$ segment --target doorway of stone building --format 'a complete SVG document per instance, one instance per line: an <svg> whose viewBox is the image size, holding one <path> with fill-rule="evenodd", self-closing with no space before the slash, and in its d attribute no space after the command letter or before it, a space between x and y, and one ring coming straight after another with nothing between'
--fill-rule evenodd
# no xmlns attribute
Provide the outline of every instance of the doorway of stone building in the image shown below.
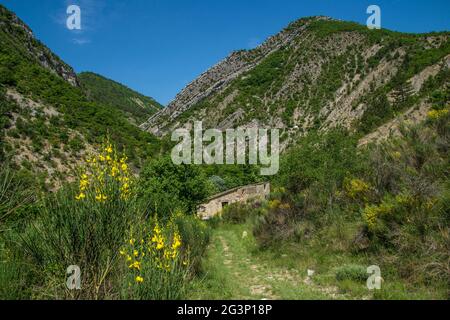
<svg viewBox="0 0 450 320"><path fill-rule="evenodd" d="M229 204L229 202L223 202L221 203L222 209L222 210L226 208Z"/></svg>

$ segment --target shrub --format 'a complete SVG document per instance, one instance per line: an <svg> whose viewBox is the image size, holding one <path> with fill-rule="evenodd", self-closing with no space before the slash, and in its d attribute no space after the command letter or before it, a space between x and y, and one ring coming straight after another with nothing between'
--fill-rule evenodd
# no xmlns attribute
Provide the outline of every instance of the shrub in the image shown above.
<svg viewBox="0 0 450 320"><path fill-rule="evenodd" d="M368 276L366 267L365 267L361 265L349 264L351 265L345 265L336 269L335 274L337 280L339 281L350 280L358 282L364 282L367 280Z"/></svg>
<svg viewBox="0 0 450 320"><path fill-rule="evenodd" d="M355 200L359 200L358 199L362 200L367 201L368 195L370 188L369 184L364 181L360 179L350 179L346 178L344 181L344 189L349 197Z"/></svg>
<svg viewBox="0 0 450 320"><path fill-rule="evenodd" d="M436 110L432 110L427 113L428 118L432 120L436 120L445 116L448 115L449 111L448 107L447 109Z"/></svg>
<svg viewBox="0 0 450 320"><path fill-rule="evenodd" d="M189 256L191 269L195 273L200 273L201 260L205 252L210 241L211 233L211 228L206 222L201 220L195 215L186 215L178 211L172 216L173 223L176 225L184 244L182 248L185 252L184 253Z"/></svg>
<svg viewBox="0 0 450 320"><path fill-rule="evenodd" d="M183 295L185 290L189 274L189 256L185 250L184 255L181 247L185 245L176 225L171 221L164 225L155 218L150 231L145 228L141 229L137 232L131 232L130 237L127 243L120 251L126 265L127 272L124 281L125 288L122 292L122 297L135 299L152 300L180 299Z"/></svg>
<svg viewBox="0 0 450 320"><path fill-rule="evenodd" d="M369 230L376 233L378 231L383 229L379 225L383 223L395 222L399 224L405 223L405 215L409 214L416 208L420 207L417 201L407 194L400 194L395 197L387 196L383 200L379 205L367 205L364 209L363 215L367 224Z"/></svg>
<svg viewBox="0 0 450 320"><path fill-rule="evenodd" d="M296 229L295 220L295 209L290 204L277 199L270 200L267 205L267 214L261 214L256 217L256 223L253 232L254 235L262 247L270 247L268 246L279 244L279 242L288 240L295 236ZM264 213L266 209L262 208L260 212Z"/></svg>
<svg viewBox="0 0 450 320"><path fill-rule="evenodd" d="M201 203L209 195L212 186L205 175L198 166L192 165L175 165L172 161L169 156L156 159L147 164L141 174L139 185L139 196L147 202L149 211L158 213L159 216L163 218L169 216L178 210L181 210L190 214L195 213L197 205Z"/></svg>
<svg viewBox="0 0 450 320"><path fill-rule="evenodd" d="M108 143L103 146L98 155L87 160L87 164L81 172L78 188L66 187L56 194L44 200L39 210L39 216L36 221L29 223L23 236L20 246L25 255L24 259L30 262L43 281L39 285L43 286L42 292L54 297L79 298L101 298L110 297L114 292L113 288L114 284L113 271L117 264L118 251L130 226L143 215L137 203L134 191L126 162L126 158L118 156L113 146ZM75 293L66 291L65 284L65 270L72 265L77 265L81 268L82 276L82 290Z"/></svg>
<svg viewBox="0 0 450 320"><path fill-rule="evenodd" d="M237 224L245 222L246 220L250 215L252 211L252 210L248 204L237 203L233 203L224 208L221 214L222 220L228 223Z"/></svg>

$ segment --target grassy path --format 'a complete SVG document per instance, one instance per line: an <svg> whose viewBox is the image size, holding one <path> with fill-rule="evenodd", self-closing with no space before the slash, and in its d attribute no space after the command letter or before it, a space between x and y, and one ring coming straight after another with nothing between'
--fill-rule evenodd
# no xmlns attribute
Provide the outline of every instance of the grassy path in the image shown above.
<svg viewBox="0 0 450 320"><path fill-rule="evenodd" d="M203 279L193 282L191 290L190 299L266 299L270 300L277 299L345 299L344 295L339 294L336 287L324 287L316 285L307 277L307 270L296 270L278 266L266 257L258 253L253 237L245 225L224 225L215 230L208 252L202 265L206 273Z"/></svg>

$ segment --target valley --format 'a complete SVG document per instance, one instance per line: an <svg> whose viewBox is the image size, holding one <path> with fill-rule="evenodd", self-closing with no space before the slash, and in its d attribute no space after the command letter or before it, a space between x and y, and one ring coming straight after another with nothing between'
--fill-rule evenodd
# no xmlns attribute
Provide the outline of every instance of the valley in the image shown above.
<svg viewBox="0 0 450 320"><path fill-rule="evenodd" d="M381 29L369 29L363 25L322 16L305 17L293 22L255 48L236 51L191 81L166 107L154 99L94 72L78 73L35 37L30 27L11 11L0 4L0 300L44 299L117 300L241 299L248 300L379 300L428 299L447 300L450 296L450 165L450 32L404 33ZM241 186L270 181L271 191L267 198L225 205L221 213L206 222L197 217L197 207L213 195ZM259 152L259 160L224 143L224 133L242 132L241 144L256 147L248 133L281 132L272 136L270 147ZM67 272L69 266L77 266L82 273L81 290L71 288ZM369 266L381 271L377 289L368 288Z"/></svg>

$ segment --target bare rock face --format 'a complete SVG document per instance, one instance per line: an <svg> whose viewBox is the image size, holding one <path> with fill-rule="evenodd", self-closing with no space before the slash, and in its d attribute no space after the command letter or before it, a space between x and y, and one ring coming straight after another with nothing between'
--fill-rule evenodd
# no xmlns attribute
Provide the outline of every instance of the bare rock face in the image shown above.
<svg viewBox="0 0 450 320"><path fill-rule="evenodd" d="M22 42L21 45L25 45L28 54L37 61L45 68L53 72L68 82L73 86L79 86L79 82L73 69L65 63L48 48L34 37L32 30L20 19L13 13L2 6L0 6L0 30L12 36L13 38L18 39Z"/></svg>

